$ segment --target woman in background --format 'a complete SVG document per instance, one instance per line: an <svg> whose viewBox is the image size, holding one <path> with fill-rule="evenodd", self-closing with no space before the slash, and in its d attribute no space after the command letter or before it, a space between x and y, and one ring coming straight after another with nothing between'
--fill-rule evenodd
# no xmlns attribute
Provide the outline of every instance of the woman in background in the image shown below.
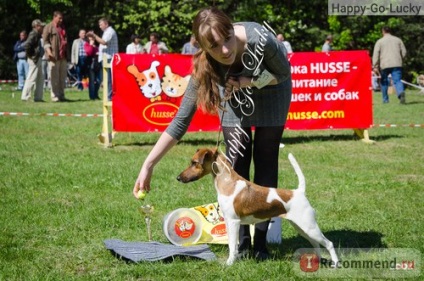
<svg viewBox="0 0 424 281"><path fill-rule="evenodd" d="M136 54L145 53L145 51L143 47L140 43L140 37L137 35L133 34L131 37L131 42L126 48L126 54Z"/></svg>
<svg viewBox="0 0 424 281"><path fill-rule="evenodd" d="M101 69L100 65L98 61L98 52L99 50L95 39L91 32L87 36L87 40L84 45L84 48L87 56L86 60L87 60L88 71L89 83L88 87L89 89L89 96L90 100L99 100L98 92L100 85L100 73Z"/></svg>

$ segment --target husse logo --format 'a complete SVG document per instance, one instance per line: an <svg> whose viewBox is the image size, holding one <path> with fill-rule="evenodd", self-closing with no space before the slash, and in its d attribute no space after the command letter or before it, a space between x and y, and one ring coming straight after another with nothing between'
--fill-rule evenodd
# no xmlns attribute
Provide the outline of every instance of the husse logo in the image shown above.
<svg viewBox="0 0 424 281"><path fill-rule="evenodd" d="M158 103L153 103L145 107L143 111L143 116L146 121L150 123L155 125L166 126L170 124L172 120L175 116L178 110L178 106L175 105L171 103L163 102L156 102Z"/></svg>
<svg viewBox="0 0 424 281"><path fill-rule="evenodd" d="M211 233L212 235L217 236L223 236L227 235L226 226L224 223L223 224L219 224L213 228L212 227Z"/></svg>

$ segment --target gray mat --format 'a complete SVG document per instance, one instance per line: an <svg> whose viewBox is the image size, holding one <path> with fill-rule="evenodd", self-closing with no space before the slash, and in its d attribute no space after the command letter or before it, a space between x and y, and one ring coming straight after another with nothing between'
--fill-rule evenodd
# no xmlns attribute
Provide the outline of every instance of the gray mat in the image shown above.
<svg viewBox="0 0 424 281"><path fill-rule="evenodd" d="M184 247L182 246L177 246L169 244L164 244L157 242L128 242L116 239L110 239L104 241L106 248L119 257L133 262L165 260L177 256L188 256L206 260L208 261L217 259L216 258L215 254L211 251L207 245L200 245Z"/></svg>

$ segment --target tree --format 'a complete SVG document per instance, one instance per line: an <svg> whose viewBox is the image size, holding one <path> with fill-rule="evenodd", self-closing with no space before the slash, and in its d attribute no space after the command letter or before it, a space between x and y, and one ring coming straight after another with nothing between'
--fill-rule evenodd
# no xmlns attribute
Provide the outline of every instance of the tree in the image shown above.
<svg viewBox="0 0 424 281"><path fill-rule="evenodd" d="M216 6L226 12L235 21L255 21L261 23L266 22L273 28L276 33L283 33L295 51L319 51L327 34L332 34L334 38L334 47L338 50L365 49L372 53L373 47L377 39L381 37L381 27L386 24L392 27L393 33L403 40L407 48L408 53L405 65L406 79L412 80L412 73L424 73L424 62L421 58L424 54L424 31L422 27L424 23L424 17L418 17L406 16L402 17L374 16L353 17L339 16L327 16L327 2L320 0L290 0L286 1L274 0L218 0L212 1L200 0L196 2L189 0L125 0L121 1L109 0L96 0L92 1L78 0L1 0L5 3L0 6L0 24L4 27L0 31L0 78L14 78L17 74L12 60L14 43L18 38L19 32L24 29L30 32L32 19L38 18L47 22L51 20L53 11L58 10L63 12L69 40L77 38L79 28L92 29L99 33L98 20L102 17L107 17L117 32L121 51L125 51L125 46L129 43L131 34L139 34L145 43L152 31L159 33L172 52L180 52L182 46L190 38L192 21L199 9L210 5Z"/></svg>

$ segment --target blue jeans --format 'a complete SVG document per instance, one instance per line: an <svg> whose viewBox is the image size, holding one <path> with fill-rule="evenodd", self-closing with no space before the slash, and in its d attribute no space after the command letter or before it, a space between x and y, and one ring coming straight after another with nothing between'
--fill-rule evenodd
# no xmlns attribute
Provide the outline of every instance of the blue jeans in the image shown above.
<svg viewBox="0 0 424 281"><path fill-rule="evenodd" d="M401 83L402 75L402 67L392 67L394 68L390 68L382 69L380 73L381 75L381 82L380 80L383 102L385 103L389 101L388 92L388 88L390 84L389 81L388 75L391 74L391 78L396 91L398 97L399 99L402 92L403 94L404 90L404 86L402 82Z"/></svg>
<svg viewBox="0 0 424 281"><path fill-rule="evenodd" d="M108 78L108 100L111 101L112 99L112 75L111 68L107 68ZM103 64L101 61L101 68L100 73L101 81L103 81ZM107 62L110 63L111 61L111 59L108 59Z"/></svg>
<svg viewBox="0 0 424 281"><path fill-rule="evenodd" d="M77 65L76 66L76 73L78 81L78 83L77 87L79 90L83 90L83 86L82 81L85 76L87 76L87 72L86 61L85 63L86 57L84 56L79 56Z"/></svg>
<svg viewBox="0 0 424 281"><path fill-rule="evenodd" d="M27 60L25 59L18 59L17 64L18 83L18 90L22 90L24 87L24 83L26 79L27 79L29 66Z"/></svg>
<svg viewBox="0 0 424 281"><path fill-rule="evenodd" d="M48 61L46 59L42 59L42 70L43 74L44 86L46 88L50 88L51 86L49 85L50 83L48 67Z"/></svg>

